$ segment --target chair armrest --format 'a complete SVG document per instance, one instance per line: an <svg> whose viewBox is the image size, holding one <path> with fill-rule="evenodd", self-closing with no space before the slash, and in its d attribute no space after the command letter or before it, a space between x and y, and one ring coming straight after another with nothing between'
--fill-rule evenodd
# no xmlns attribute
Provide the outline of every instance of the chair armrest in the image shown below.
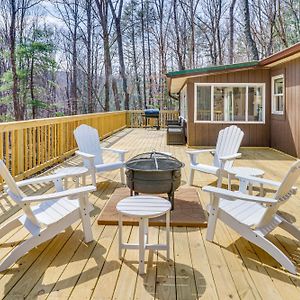
<svg viewBox="0 0 300 300"><path fill-rule="evenodd" d="M73 189L66 190L59 192L47 194L31 196L27 196L22 199L22 203L27 204L25 203L39 202L51 200L57 200L66 197L67 197L71 200L79 197L76 197L82 194L86 194L91 192L96 191L96 187L95 187L91 185L89 186L85 186Z"/></svg>
<svg viewBox="0 0 300 300"><path fill-rule="evenodd" d="M113 152L119 155L119 157L120 161L124 162L125 160L125 155L128 151L129 150L125 150L115 149L102 147L103 150Z"/></svg>
<svg viewBox="0 0 300 300"><path fill-rule="evenodd" d="M37 177L24 180L16 182L17 186L20 187L27 186L32 184L47 183L52 181L53 182L57 180L57 179L61 179L67 176L63 174L52 174L52 175ZM8 188L6 184L4 187L5 191Z"/></svg>
<svg viewBox="0 0 300 300"><path fill-rule="evenodd" d="M83 158L88 159L94 159L95 157L95 155L90 154L83 152L79 151L75 151L75 153Z"/></svg>
<svg viewBox="0 0 300 300"><path fill-rule="evenodd" d="M85 159L88 163L88 169L91 171L89 172L94 172L95 170L95 155L94 155L87 153L79 151L75 151L75 155L76 154L81 157L84 162Z"/></svg>
<svg viewBox="0 0 300 300"><path fill-rule="evenodd" d="M240 158L242 154L240 153L236 153L236 154L225 156L219 158L220 160L225 162L226 161L236 160L234 159L239 158Z"/></svg>
<svg viewBox="0 0 300 300"><path fill-rule="evenodd" d="M250 195L241 192L233 191L232 191L225 189L209 186L204 186L202 190L213 194L219 198L220 198L233 201L236 200L241 200L253 202L270 205L277 203L277 200L272 198L262 197Z"/></svg>
<svg viewBox="0 0 300 300"><path fill-rule="evenodd" d="M189 151L189 150L185 152L189 155L198 155L202 153L205 153L210 152L215 153L216 149L202 149L200 150L193 150Z"/></svg>
<svg viewBox="0 0 300 300"><path fill-rule="evenodd" d="M102 147L101 149L106 150L104 151L109 151L117 153L124 153L124 154L128 152L128 150L115 149Z"/></svg>
<svg viewBox="0 0 300 300"><path fill-rule="evenodd" d="M281 183L281 182L274 181L269 179L265 179L265 178L243 175L236 175L236 179L237 178L241 181L246 181L252 184L261 184L270 186L274 187L278 189L280 187ZM292 192L295 193L297 192L297 187L292 187Z"/></svg>
<svg viewBox="0 0 300 300"><path fill-rule="evenodd" d="M215 153L216 150L214 149L200 149L202 150L197 150L187 151L185 152L189 155L192 166L193 165L197 164L197 157L199 154L211 152L209 153Z"/></svg>

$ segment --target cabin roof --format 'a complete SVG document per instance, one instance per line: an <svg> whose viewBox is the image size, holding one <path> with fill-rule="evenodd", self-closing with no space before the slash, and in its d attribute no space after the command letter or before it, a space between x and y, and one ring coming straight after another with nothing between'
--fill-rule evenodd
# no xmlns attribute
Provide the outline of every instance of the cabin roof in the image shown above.
<svg viewBox="0 0 300 300"><path fill-rule="evenodd" d="M212 66L201 68L190 69L177 71L173 71L166 74L168 85L168 89L170 94L175 94L179 93L188 78L203 76L214 74L219 74L240 71L251 69L266 68L270 68L282 63L295 59L300 57L300 42L290 47L278 52L259 61L252 61L240 63L226 65Z"/></svg>

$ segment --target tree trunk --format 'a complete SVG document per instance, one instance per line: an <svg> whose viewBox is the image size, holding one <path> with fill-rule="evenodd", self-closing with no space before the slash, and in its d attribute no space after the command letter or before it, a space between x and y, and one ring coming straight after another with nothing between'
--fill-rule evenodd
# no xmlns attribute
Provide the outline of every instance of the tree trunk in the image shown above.
<svg viewBox="0 0 300 300"><path fill-rule="evenodd" d="M236 2L236 0L232 0L230 7L229 14L229 64L233 64L234 58L234 10Z"/></svg>
<svg viewBox="0 0 300 300"><path fill-rule="evenodd" d="M77 50L77 40L78 20L78 4L79 6L78 0L75 0L74 5L74 24L72 38L72 72L71 89L72 109L72 114L74 115L78 113L78 104L77 85L77 61L78 57Z"/></svg>
<svg viewBox="0 0 300 300"><path fill-rule="evenodd" d="M216 19L216 32L217 38L218 56L218 64L221 65L223 64L222 49L221 39L220 26L221 15L222 7L222 1L220 0L218 0L217 4Z"/></svg>
<svg viewBox="0 0 300 300"><path fill-rule="evenodd" d="M147 104L147 100L146 85L146 58L145 39L145 29L144 10L144 0L141 0L141 7L142 11L141 16L141 21L142 39L142 47L143 65L143 98L144 106L146 109Z"/></svg>
<svg viewBox="0 0 300 300"><path fill-rule="evenodd" d="M12 89L12 97L14 110L14 114L15 120L22 120L23 118L22 113L22 109L21 109L18 97L18 79L16 61L16 17L17 13L16 2L15 0L11 0L10 2L11 8L11 19L9 31L10 53L10 61L12 73L13 82Z"/></svg>
<svg viewBox="0 0 300 300"><path fill-rule="evenodd" d="M174 27L176 39L176 51L178 66L179 70L183 70L185 69L184 65L183 58L180 45L180 38L178 21L177 16L177 7L178 5L177 0L173 0L173 13Z"/></svg>
<svg viewBox="0 0 300 300"><path fill-rule="evenodd" d="M88 110L89 114L94 112L93 91L93 87L92 68L92 47L91 43L92 33L92 21L91 14L92 6L92 2L91 0L87 0L86 2L87 22L87 94Z"/></svg>
<svg viewBox="0 0 300 300"><path fill-rule="evenodd" d="M135 77L135 81L136 85L138 100L139 109L142 109L143 107L143 99L142 99L140 83L138 71L137 62L136 50L135 31L135 26L134 15L133 6L132 4L131 11L131 37L133 56L133 61Z"/></svg>
<svg viewBox="0 0 300 300"><path fill-rule="evenodd" d="M244 14L245 30L244 28L246 39L247 45L251 52L251 59L255 60L259 60L259 57L257 47L255 41L254 41L251 33L250 18L249 6L249 2L248 0L244 0Z"/></svg>
<svg viewBox="0 0 300 300"><path fill-rule="evenodd" d="M147 23L147 39L148 57L148 72L149 90L149 103L152 104L153 100L152 86L153 84L152 72L151 51L150 35L149 16L149 1L147 4L146 17ZM147 107L147 103L145 103L145 108Z"/></svg>
<svg viewBox="0 0 300 300"><path fill-rule="evenodd" d="M105 78L105 82L104 86L105 92L105 99L104 110L109 112L110 108L110 80L112 83L112 90L114 94L115 106L116 110L120 110L120 101L118 93L117 83L115 79L113 78L112 73L112 68L110 52L109 36L109 32L107 23L108 19L108 5L106 0L96 0L96 4L97 6L101 24L103 37L104 56Z"/></svg>
<svg viewBox="0 0 300 300"><path fill-rule="evenodd" d="M35 119L36 119L37 113L37 107L35 102L34 89L34 57L32 57L30 64L30 80L29 84L30 88L30 93L32 105L32 118Z"/></svg>
<svg viewBox="0 0 300 300"><path fill-rule="evenodd" d="M116 36L118 48L119 63L119 67L120 75L122 79L122 84L124 96L124 106L125 110L129 110L129 94L127 88L127 81L125 65L124 59L123 44L122 37L121 24L121 20L123 5L123 0L120 0L118 12L118 16L116 13L115 8L112 2L112 0L108 0L112 14L116 30Z"/></svg>
<svg viewBox="0 0 300 300"><path fill-rule="evenodd" d="M194 11L194 1L192 0L190 2L190 19L191 33L189 49L189 60L190 68L194 68L195 66L195 28Z"/></svg>

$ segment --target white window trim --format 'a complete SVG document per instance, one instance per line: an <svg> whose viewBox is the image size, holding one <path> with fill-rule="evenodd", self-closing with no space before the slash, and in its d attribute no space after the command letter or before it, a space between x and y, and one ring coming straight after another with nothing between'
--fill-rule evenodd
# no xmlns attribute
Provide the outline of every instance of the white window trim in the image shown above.
<svg viewBox="0 0 300 300"><path fill-rule="evenodd" d="M272 76L271 81L272 82L271 87L271 97L272 114L277 115L284 115L285 111L285 79L284 74L279 74L281 75ZM274 96L275 86L275 80L281 78L283 78L283 92L282 97L283 95L283 111L277 111L275 108ZM279 95L281 94L277 94L277 96Z"/></svg>
<svg viewBox="0 0 300 300"><path fill-rule="evenodd" d="M265 83L195 83L194 86L194 123L217 123L222 124L220 123L233 124L265 124ZM214 87L221 87L219 86L226 87L245 87L246 89L246 104L245 111L246 121L213 121L214 94L213 96ZM262 87L262 97L263 111L262 116L263 120L261 121L248 121L248 88L251 87ZM211 86L211 120L209 121L205 120L201 121L202 120L197 120L197 87L200 86Z"/></svg>
<svg viewBox="0 0 300 300"><path fill-rule="evenodd" d="M185 93L185 98L184 100L186 101L182 101L181 105L184 105L185 111L185 116L182 116L181 114L181 110L179 113L179 118L182 118L186 123L188 120L188 107L187 102L188 104L187 99L187 85L183 85L185 86L181 89L180 93ZM181 95L180 96L181 98ZM181 102L181 99L180 100ZM186 103L183 103L184 102Z"/></svg>

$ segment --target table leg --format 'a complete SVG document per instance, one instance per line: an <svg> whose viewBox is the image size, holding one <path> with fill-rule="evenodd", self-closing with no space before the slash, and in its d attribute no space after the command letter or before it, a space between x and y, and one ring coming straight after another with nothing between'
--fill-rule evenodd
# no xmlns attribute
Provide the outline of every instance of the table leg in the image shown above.
<svg viewBox="0 0 300 300"><path fill-rule="evenodd" d="M118 235L119 247L119 259L122 260L122 214L120 213L119 212L118 228L118 232L119 230L118 234L120 235Z"/></svg>
<svg viewBox="0 0 300 300"><path fill-rule="evenodd" d="M85 185L86 185L86 177L85 173L82 177L82 184Z"/></svg>
<svg viewBox="0 0 300 300"><path fill-rule="evenodd" d="M145 230L144 234L146 238L145 240L145 244L149 243L148 242L148 238L149 234L148 235L149 229L149 219L147 218L145 219L144 220L144 230Z"/></svg>
<svg viewBox="0 0 300 300"><path fill-rule="evenodd" d="M139 221L139 274L143 274L145 273L144 268L145 250L145 225L144 218L140 218Z"/></svg>
<svg viewBox="0 0 300 300"><path fill-rule="evenodd" d="M166 239L167 251L166 249L167 253L167 260L171 259L170 258L170 212L169 210L166 214Z"/></svg>

